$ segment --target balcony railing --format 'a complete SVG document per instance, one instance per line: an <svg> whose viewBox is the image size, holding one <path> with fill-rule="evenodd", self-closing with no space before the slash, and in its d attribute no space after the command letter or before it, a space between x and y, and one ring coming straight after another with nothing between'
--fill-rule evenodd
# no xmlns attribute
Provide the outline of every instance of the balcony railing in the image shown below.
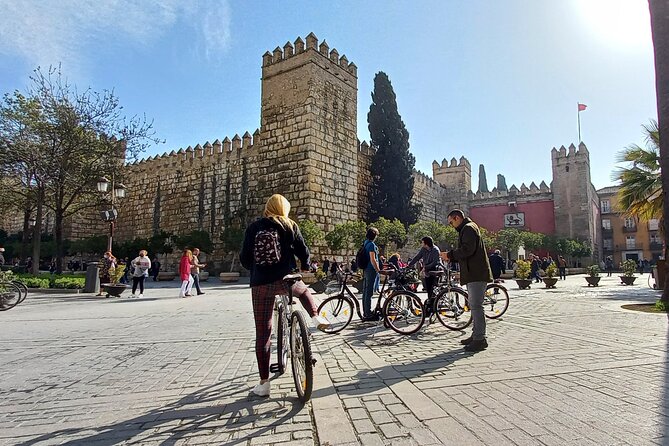
<svg viewBox="0 0 669 446"><path fill-rule="evenodd" d="M649 247L651 251L661 251L662 249L662 243L656 242L650 242L650 243Z"/></svg>
<svg viewBox="0 0 669 446"><path fill-rule="evenodd" d="M637 229L636 224L635 226L627 227L628 226L623 226L623 232L626 233L630 233L637 232Z"/></svg>
<svg viewBox="0 0 669 446"><path fill-rule="evenodd" d="M602 228L602 235L607 238L611 238L612 234L613 234L613 230L611 228L607 229L608 228Z"/></svg>

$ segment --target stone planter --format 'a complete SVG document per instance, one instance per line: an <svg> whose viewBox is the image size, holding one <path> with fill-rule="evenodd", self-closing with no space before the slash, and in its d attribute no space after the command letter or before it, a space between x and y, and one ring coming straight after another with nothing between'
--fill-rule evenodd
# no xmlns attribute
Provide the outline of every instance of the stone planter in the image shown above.
<svg viewBox="0 0 669 446"><path fill-rule="evenodd" d="M528 279L516 279L516 282L521 290L524 289L528 289L531 287L532 281Z"/></svg>
<svg viewBox="0 0 669 446"><path fill-rule="evenodd" d="M221 282L226 283L231 283L236 282L239 280L240 274L239 272L223 272L219 274L219 278Z"/></svg>
<svg viewBox="0 0 669 446"><path fill-rule="evenodd" d="M588 286L594 286L594 287L598 286L599 280L600 282L601 277L597 276L598 277L587 276L585 278L588 284Z"/></svg>
<svg viewBox="0 0 669 446"><path fill-rule="evenodd" d="M317 281L314 273L310 272L301 272L302 277L302 281L307 285L309 285L313 284Z"/></svg>
<svg viewBox="0 0 669 446"><path fill-rule="evenodd" d="M621 283L625 285L633 285L636 278L636 276L619 276L621 280Z"/></svg>
<svg viewBox="0 0 669 446"><path fill-rule="evenodd" d="M123 292L128 288L128 284L114 284L106 283L101 285L102 290L106 293L106 298L111 296L116 297L120 297Z"/></svg>
<svg viewBox="0 0 669 446"><path fill-rule="evenodd" d="M316 281L310 285L310 287L316 294L325 292L327 285L324 281Z"/></svg>
<svg viewBox="0 0 669 446"><path fill-rule="evenodd" d="M171 271L159 271L158 275L157 276L157 281L171 281L175 279L176 277L176 273Z"/></svg>
<svg viewBox="0 0 669 446"><path fill-rule="evenodd" d="M199 279L202 283L202 281L207 281L209 277L209 272L205 271L199 273Z"/></svg>
<svg viewBox="0 0 669 446"><path fill-rule="evenodd" d="M555 288L555 286L558 281L558 279L556 278L549 278L547 277L542 279L545 285L545 288Z"/></svg>

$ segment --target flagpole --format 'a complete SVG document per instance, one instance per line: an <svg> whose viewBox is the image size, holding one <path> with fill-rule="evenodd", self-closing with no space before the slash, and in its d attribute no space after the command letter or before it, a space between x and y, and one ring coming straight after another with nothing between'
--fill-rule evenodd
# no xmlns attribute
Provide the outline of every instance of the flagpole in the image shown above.
<svg viewBox="0 0 669 446"><path fill-rule="evenodd" d="M578 142L580 145L581 140L581 136L580 117L580 103L577 103L577 112L578 130Z"/></svg>

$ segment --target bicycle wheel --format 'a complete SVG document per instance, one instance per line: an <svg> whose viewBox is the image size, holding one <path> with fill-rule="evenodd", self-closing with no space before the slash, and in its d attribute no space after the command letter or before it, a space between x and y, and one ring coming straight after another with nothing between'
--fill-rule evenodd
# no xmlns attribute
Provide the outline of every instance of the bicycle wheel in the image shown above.
<svg viewBox="0 0 669 446"><path fill-rule="evenodd" d="M283 303L279 302L276 309L277 313L277 366L276 373L283 374L287 365L289 348L289 330L285 307L284 307Z"/></svg>
<svg viewBox="0 0 669 446"><path fill-rule="evenodd" d="M327 328L320 330L326 333L331 334L339 332L346 328L350 323L352 319L354 311L353 304L346 296L340 294L326 298L319 306L317 314L328 320L330 324Z"/></svg>
<svg viewBox="0 0 669 446"><path fill-rule="evenodd" d="M394 331L400 334L411 334L416 332L423 326L425 319L425 312L421 300L415 295L407 291L397 291L389 296L384 303L383 308L383 314L384 322Z"/></svg>
<svg viewBox="0 0 669 446"><path fill-rule="evenodd" d="M471 312L467 300L467 294L462 290L455 288L443 290L435 299L435 312L439 321L447 328L453 330L462 330L471 324L472 320Z"/></svg>
<svg viewBox="0 0 669 446"><path fill-rule="evenodd" d="M500 318L507 310L509 305L509 297L506 288L498 284L495 283L487 285L483 301L483 305L485 317L492 319Z"/></svg>
<svg viewBox="0 0 669 446"><path fill-rule="evenodd" d="M299 400L304 403L310 399L313 388L313 363L308 331L304 315L298 312L293 312L292 317L290 340L291 361L293 376Z"/></svg>
<svg viewBox="0 0 669 446"><path fill-rule="evenodd" d="M28 289L26 285L22 282L18 281L14 280L16 281L11 281L20 288L22 294L21 295L20 301L17 303L22 303L26 298L28 293Z"/></svg>
<svg viewBox="0 0 669 446"><path fill-rule="evenodd" d="M10 309L16 306L21 300L22 295L21 290L16 284L9 282L0 283L0 311L5 311Z"/></svg>

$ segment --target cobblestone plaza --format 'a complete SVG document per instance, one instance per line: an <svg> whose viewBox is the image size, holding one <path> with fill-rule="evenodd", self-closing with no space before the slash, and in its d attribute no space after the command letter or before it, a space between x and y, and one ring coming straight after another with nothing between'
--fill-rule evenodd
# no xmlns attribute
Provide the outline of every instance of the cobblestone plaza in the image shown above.
<svg viewBox="0 0 669 446"><path fill-rule="evenodd" d="M0 313L0 445L189 445L212 444L247 445L285 444L298 445L419 445L440 444L477 445L640 445L669 444L667 379L667 316L627 311L620 305L631 302L653 302L658 294L646 287L646 274L632 287L621 286L618 279L603 277L599 288L586 288L583 276L570 276L553 291L535 287L521 292L510 280L511 307L501 320L488 322L490 348L477 354L464 353L458 341L466 335L432 324L413 336L402 337L380 326L357 322L338 336L314 332L312 344L318 356L313 400L304 406L297 402L290 373L274 380L271 398L252 397L248 392L257 379L249 285L207 283L204 296L178 300L177 282L150 283L143 299L106 299L83 295L32 296L13 310Z"/></svg>

